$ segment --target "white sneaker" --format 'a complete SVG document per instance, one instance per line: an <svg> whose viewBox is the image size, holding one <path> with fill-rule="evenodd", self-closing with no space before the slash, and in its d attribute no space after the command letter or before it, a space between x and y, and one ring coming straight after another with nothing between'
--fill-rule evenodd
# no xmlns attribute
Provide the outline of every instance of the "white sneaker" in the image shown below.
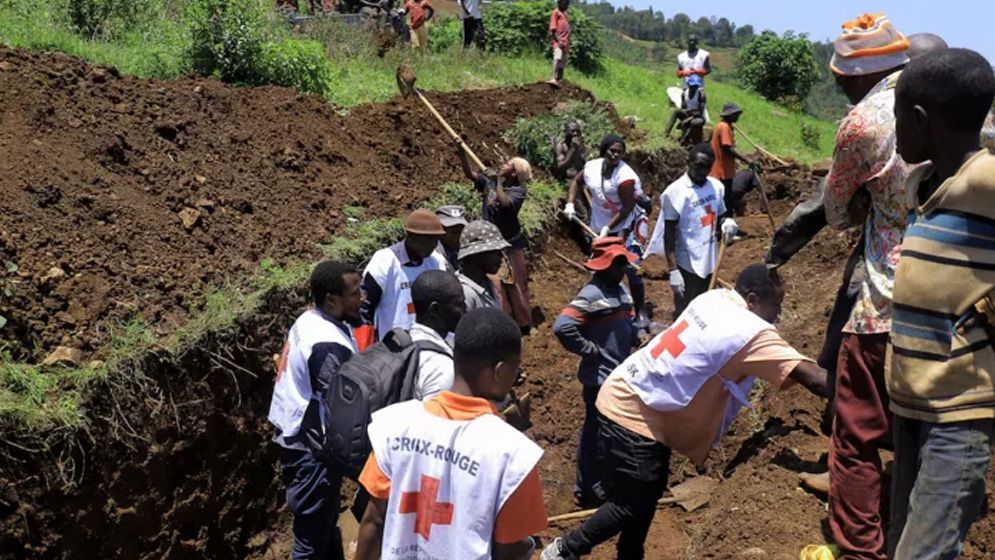
<svg viewBox="0 0 995 560"><path fill-rule="evenodd" d="M545 547L540 556L540 560L569 560L570 558L563 550L563 539L558 537L552 543Z"/></svg>

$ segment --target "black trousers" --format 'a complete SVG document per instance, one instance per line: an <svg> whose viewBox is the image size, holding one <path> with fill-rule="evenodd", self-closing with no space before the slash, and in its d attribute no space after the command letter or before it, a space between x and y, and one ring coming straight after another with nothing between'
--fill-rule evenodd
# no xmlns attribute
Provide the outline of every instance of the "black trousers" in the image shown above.
<svg viewBox="0 0 995 560"><path fill-rule="evenodd" d="M599 450L604 468L602 482L608 500L579 528L565 535L563 543L565 550L572 558L589 554L594 547L619 534L619 539L616 547L618 560L642 560L644 556L644 543L656 510L656 503L665 491L669 476L670 449L657 441L646 438L623 427L599 414Z"/></svg>
<svg viewBox="0 0 995 560"><path fill-rule="evenodd" d="M484 49L484 29L482 19L477 19L468 17L463 20L463 49L469 48L475 42L479 49Z"/></svg>
<svg viewBox="0 0 995 560"><path fill-rule="evenodd" d="M708 291L709 284L711 280L711 275L704 278L698 276L694 273L678 267L685 283L685 289L683 297L674 294L674 318L676 319L696 297Z"/></svg>

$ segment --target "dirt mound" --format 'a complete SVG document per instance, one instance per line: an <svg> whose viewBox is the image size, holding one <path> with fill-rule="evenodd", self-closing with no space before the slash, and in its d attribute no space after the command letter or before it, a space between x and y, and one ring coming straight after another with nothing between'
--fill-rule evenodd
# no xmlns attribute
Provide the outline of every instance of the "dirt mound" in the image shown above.
<svg viewBox="0 0 995 560"><path fill-rule="evenodd" d="M13 285L13 298L0 300L0 314L10 320L0 338L19 360L36 358L60 344L82 349L90 360L107 336L107 326L138 314L162 334L175 329L203 305L205 292L222 284L244 283L265 257L277 263L319 257L318 242L327 242L344 220L343 207L364 207L368 217L400 215L432 196L441 183L461 177L451 143L422 106L411 100L355 108L345 115L320 99L283 88L235 88L210 79L148 81L119 76L113 69L93 67L71 57L0 48L0 153L0 260L17 264L16 273L0 269L0 281ZM517 119L540 114L569 99L590 98L589 94L570 85L558 90L540 84L500 90L430 95L455 129L465 134L485 161L497 161L497 150L512 152L500 136Z"/></svg>

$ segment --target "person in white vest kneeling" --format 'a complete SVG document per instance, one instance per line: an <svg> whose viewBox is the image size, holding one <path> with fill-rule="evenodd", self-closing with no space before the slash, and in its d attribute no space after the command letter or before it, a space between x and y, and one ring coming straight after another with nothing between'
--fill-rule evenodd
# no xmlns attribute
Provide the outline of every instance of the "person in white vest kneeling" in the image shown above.
<svg viewBox="0 0 995 560"><path fill-rule="evenodd" d="M503 401L516 381L521 360L521 334L514 320L497 308L478 308L467 313L456 328L454 353L455 379L452 389L426 401L410 401L389 406L374 413L368 431L373 450L359 480L372 497L360 526L356 560L419 558L472 560L492 559L514 560L530 558L535 546L531 536L546 528L547 523L538 466L543 450L501 418L491 401Z"/></svg>
<svg viewBox="0 0 995 560"><path fill-rule="evenodd" d="M277 367L277 377L268 417L277 430L273 439L279 448L283 479L287 487L286 496L287 508L294 515L292 559L297 560L323 560L344 558L340 534L337 527L342 474L320 458L324 440L324 428L320 420L319 401L330 383L329 374L336 372L357 350L351 326L359 323L362 300L359 274L352 265L326 260L315 267L310 278L310 290L314 305L297 319L290 330Z"/></svg>
<svg viewBox="0 0 995 560"><path fill-rule="evenodd" d="M668 485L670 452L676 450L702 466L710 449L716 446L742 406L749 406L748 395L756 377L781 390L797 382L817 395L825 396L825 371L789 345L772 325L780 314L784 291L776 272L760 264L747 267L738 277L735 290L712 290L696 298L671 326L618 366L604 383L595 404L599 414L601 447L604 451L602 485L608 499L583 525L551 543L542 553L542 560L574 559L589 554L594 547L618 535L617 552L618 560L643 559L645 538L654 516L657 502Z"/></svg>

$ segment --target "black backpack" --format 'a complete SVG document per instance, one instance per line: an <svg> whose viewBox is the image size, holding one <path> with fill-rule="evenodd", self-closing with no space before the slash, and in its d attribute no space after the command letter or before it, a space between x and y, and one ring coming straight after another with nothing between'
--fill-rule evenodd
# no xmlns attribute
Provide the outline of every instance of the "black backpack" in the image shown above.
<svg viewBox="0 0 995 560"><path fill-rule="evenodd" d="M323 455L348 478L357 479L371 451L367 430L373 412L392 404L412 399L419 362L418 357L421 350L443 353L442 349L427 341L413 342L408 332L396 327L381 340L360 353L355 354L335 372L331 373L328 389L320 402L322 422L325 433Z"/></svg>

